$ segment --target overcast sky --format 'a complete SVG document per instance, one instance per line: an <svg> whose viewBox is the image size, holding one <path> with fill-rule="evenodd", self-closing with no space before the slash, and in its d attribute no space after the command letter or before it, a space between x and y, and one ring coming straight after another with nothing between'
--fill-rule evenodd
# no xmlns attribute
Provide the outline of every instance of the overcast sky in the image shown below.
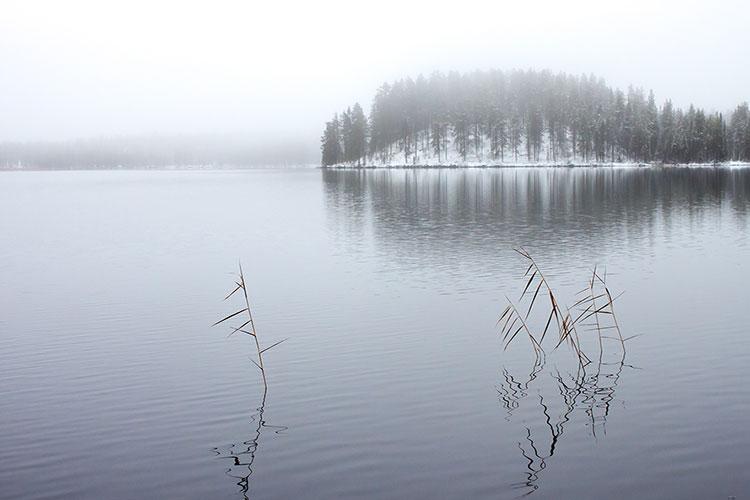
<svg viewBox="0 0 750 500"><path fill-rule="evenodd" d="M531 68L595 74L624 89L630 83L655 90L658 102L669 96L677 103L724 111L750 97L750 2L742 1L542 1L369 1L243 2L131 1L127 2L0 0L0 141L53 139L152 133L175 134L252 134L257 138L298 136L317 142L323 122L334 112L358 100L367 108L376 87L386 80L438 70L488 68Z"/></svg>

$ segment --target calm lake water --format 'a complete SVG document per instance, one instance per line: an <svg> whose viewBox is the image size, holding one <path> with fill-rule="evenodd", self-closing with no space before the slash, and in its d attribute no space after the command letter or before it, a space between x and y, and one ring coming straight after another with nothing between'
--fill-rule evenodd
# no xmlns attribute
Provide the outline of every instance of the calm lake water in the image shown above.
<svg viewBox="0 0 750 500"><path fill-rule="evenodd" d="M746 498L750 489L750 383L750 334L748 323L750 268L750 170L708 169L555 169L340 171L302 170L0 173L0 497L37 499L244 498L514 498L530 493L532 498ZM526 262L512 248L522 245L532 253L568 306L595 266L606 267L610 287L625 294L616 302L617 317L628 342L625 362L594 363L579 377L569 349L549 346L545 365L536 367L529 345L519 339L505 352L495 324L508 296L518 299ZM262 388L249 339L210 324L242 306L222 298L231 290L239 259L245 270L263 345L290 338L266 354L270 391L260 412ZM606 348L618 354L616 341Z"/></svg>

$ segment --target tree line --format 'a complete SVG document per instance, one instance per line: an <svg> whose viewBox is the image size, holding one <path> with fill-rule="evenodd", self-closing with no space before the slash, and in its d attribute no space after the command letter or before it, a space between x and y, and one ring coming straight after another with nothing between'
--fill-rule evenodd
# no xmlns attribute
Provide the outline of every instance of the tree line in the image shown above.
<svg viewBox="0 0 750 500"><path fill-rule="evenodd" d="M158 135L103 137L55 142L50 141L30 142L0 142L0 169L97 169L120 168L159 168L177 166L227 166L236 167L260 165L288 165L315 164L319 158L316 146L292 136L273 139L267 137L249 138L245 134L223 135Z"/></svg>
<svg viewBox="0 0 750 500"><path fill-rule="evenodd" d="M323 166L342 164L360 165L370 162L397 162L407 165L417 163L427 155L447 163L451 154L465 161L513 163L522 160L530 162L581 162L708 163L728 161L750 161L750 111L746 102L738 105L727 119L721 112L710 112L691 106L684 111L667 100L658 107L654 94L631 86L626 92L609 87L603 79L590 75L576 76L546 71L518 70L511 71L489 70L465 74L436 72L428 77L408 78L384 84L376 92L368 118L358 103L327 121L321 141Z"/></svg>
<svg viewBox="0 0 750 500"><path fill-rule="evenodd" d="M368 121L360 104L356 102L353 107L347 108L341 115L335 114L332 120L327 122L322 139L322 162L324 166L345 163L356 163L360 166L368 151Z"/></svg>

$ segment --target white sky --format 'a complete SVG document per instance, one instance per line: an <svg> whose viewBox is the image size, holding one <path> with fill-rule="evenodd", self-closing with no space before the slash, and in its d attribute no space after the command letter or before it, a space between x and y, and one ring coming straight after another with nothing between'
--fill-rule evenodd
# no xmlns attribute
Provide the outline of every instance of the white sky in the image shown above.
<svg viewBox="0 0 750 500"><path fill-rule="evenodd" d="M622 1L588 0L440 1L374 0L369 2L317 0L297 3L285 1L245 2L130 1L126 2L0 0L0 140L70 139L74 137L152 133L252 134L258 137L303 136L317 142L324 119L357 99L368 109L375 88L384 81L434 70L528 67L598 74L613 85L625 88L629 83L654 89L660 102L670 96L678 105L690 104L723 111L750 97L750 1Z"/></svg>

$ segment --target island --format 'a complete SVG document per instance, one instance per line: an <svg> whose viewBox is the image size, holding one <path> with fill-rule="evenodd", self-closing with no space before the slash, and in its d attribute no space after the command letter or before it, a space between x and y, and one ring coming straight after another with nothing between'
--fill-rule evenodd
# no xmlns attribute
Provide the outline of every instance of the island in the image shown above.
<svg viewBox="0 0 750 500"><path fill-rule="evenodd" d="M469 73L435 72L428 77L406 78L382 85L375 94L368 117L358 103L335 115L326 124L321 140L321 165L326 167L535 166L712 164L734 164L750 162L750 112L745 101L729 113L705 110L691 105L686 109L677 108L669 99L659 106L653 92L631 86L625 91L608 86L604 79L591 75L575 75L532 70L480 70Z"/></svg>

